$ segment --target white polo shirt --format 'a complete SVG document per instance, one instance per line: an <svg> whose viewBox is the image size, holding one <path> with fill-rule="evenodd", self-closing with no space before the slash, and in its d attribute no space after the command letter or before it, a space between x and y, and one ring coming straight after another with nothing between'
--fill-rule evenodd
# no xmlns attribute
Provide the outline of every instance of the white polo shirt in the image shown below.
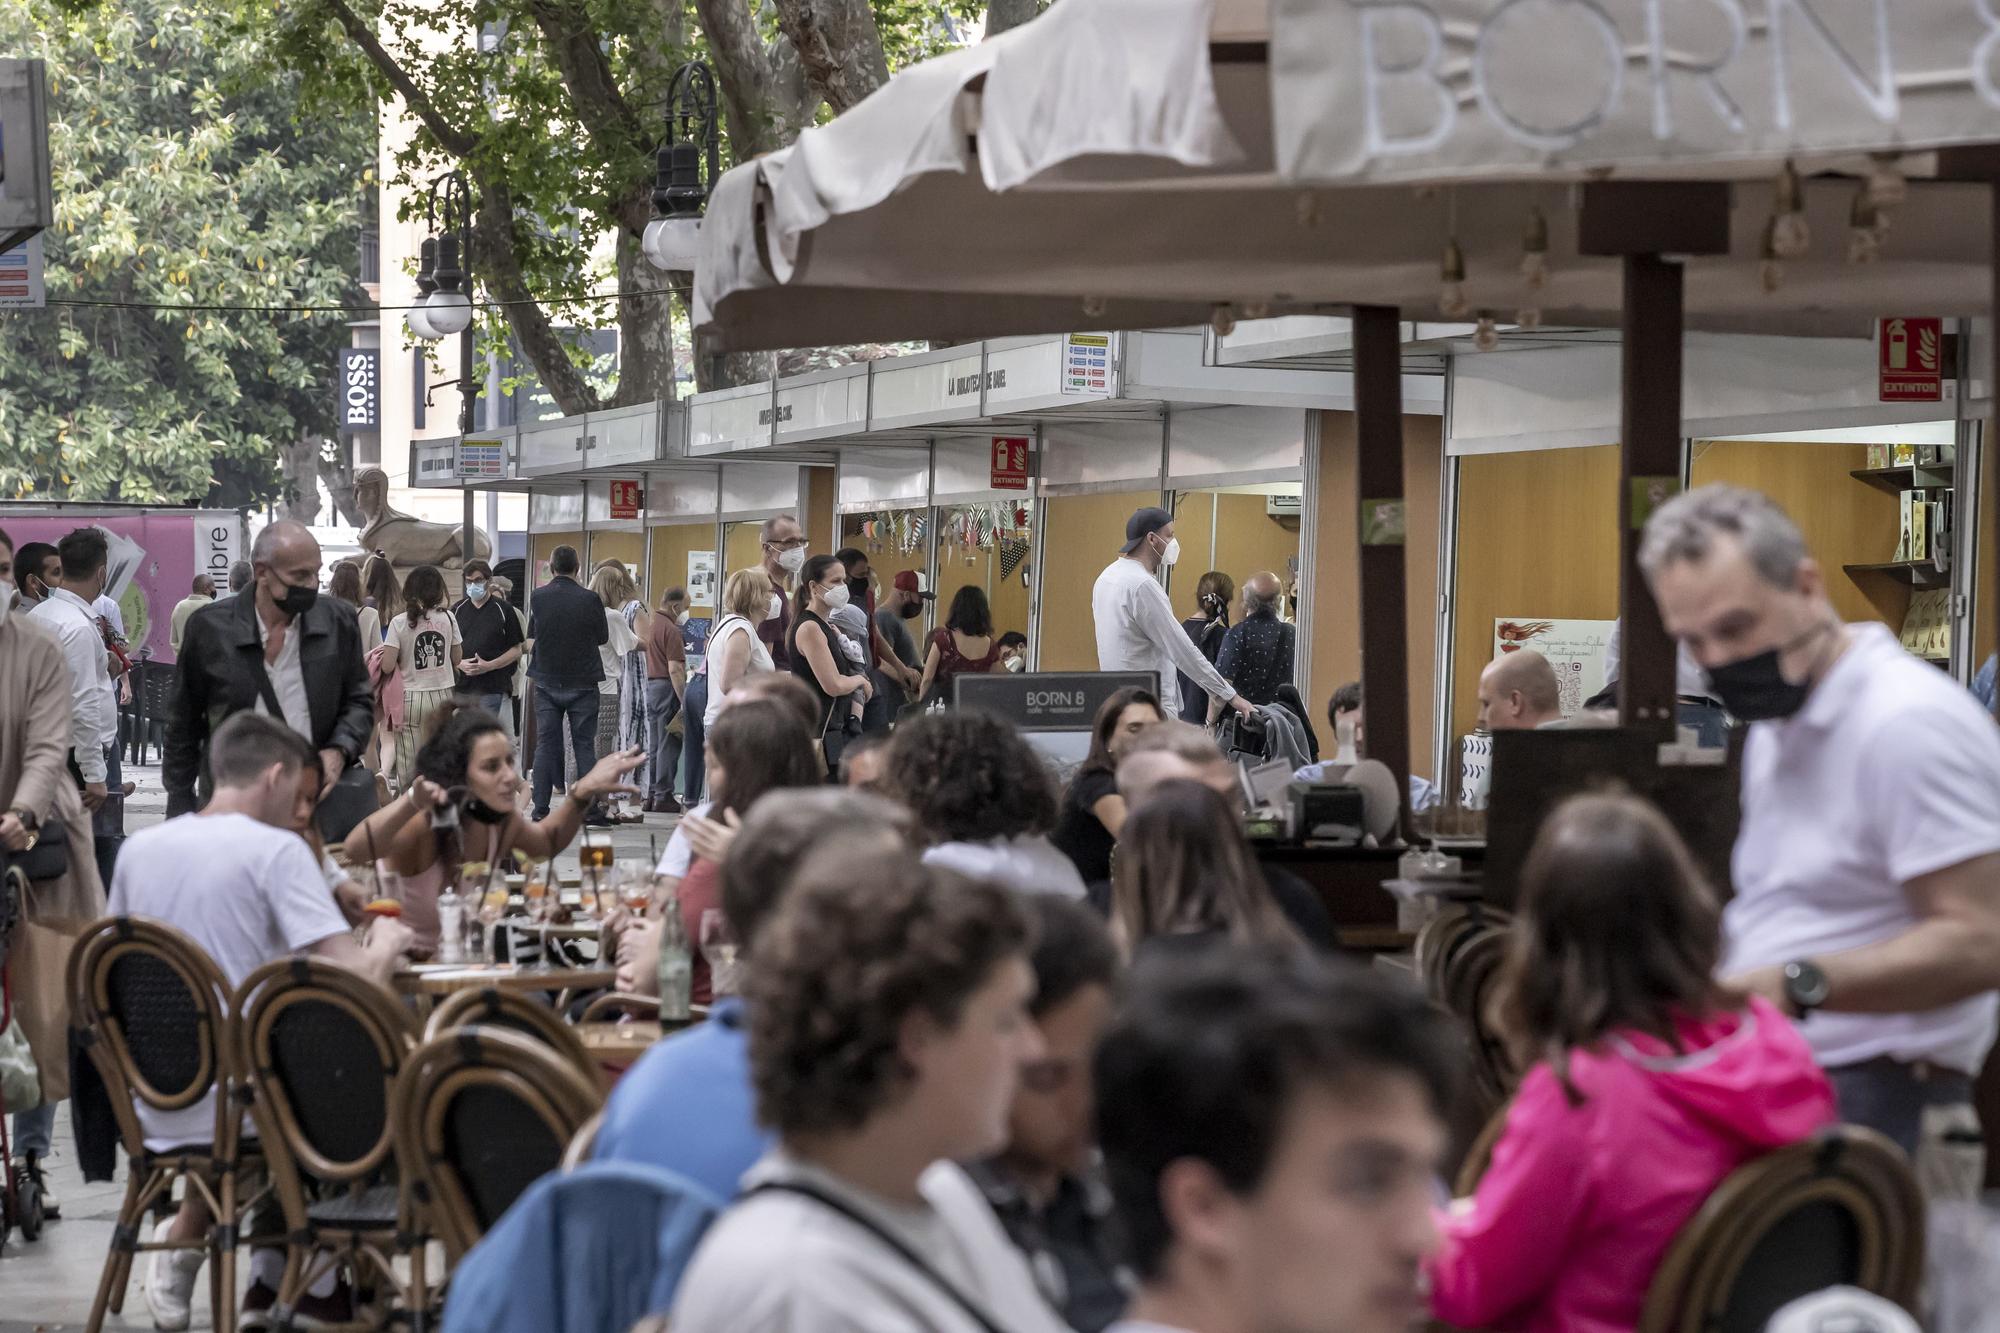
<svg viewBox="0 0 2000 1333"><path fill-rule="evenodd" d="M1743 759L1740 831L1731 862L1737 895L1725 910L1725 974L1858 948L1900 935L1919 920L1901 886L1914 879L2000 850L2000 728L1959 683L1904 651L1885 626L1866 623L1847 627L1852 641L1794 718L1751 726ZM1927 1059L1975 1075L1995 1038L2000 1002L1990 993L1935 1010L1904 1014L1813 1013L1801 1028L1823 1066L1839 1067L1886 1055L1901 1060Z"/></svg>

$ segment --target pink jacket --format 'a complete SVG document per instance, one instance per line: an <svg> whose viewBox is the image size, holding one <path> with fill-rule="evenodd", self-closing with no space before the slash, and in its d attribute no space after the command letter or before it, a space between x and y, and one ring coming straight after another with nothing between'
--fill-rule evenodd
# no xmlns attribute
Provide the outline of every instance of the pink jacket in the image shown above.
<svg viewBox="0 0 2000 1333"><path fill-rule="evenodd" d="M1677 1025L1685 1055L1644 1034L1620 1033L1570 1059L1570 1077L1584 1102L1573 1107L1549 1064L1538 1064L1527 1075L1508 1113L1506 1128L1474 1198L1439 1220L1445 1243L1429 1265L1434 1314L1457 1327L1556 1333L1610 1333L1634 1328L1654 1273L1673 1237L1726 1175L1748 1159L1806 1136L1836 1118L1832 1089L1794 1026L1768 1002L1753 998L1749 1008Z"/></svg>

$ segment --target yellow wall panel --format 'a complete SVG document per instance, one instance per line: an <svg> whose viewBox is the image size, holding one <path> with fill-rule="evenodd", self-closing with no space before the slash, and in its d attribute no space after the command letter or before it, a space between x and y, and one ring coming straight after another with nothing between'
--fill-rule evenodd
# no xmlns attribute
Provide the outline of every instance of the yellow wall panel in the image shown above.
<svg viewBox="0 0 2000 1333"><path fill-rule="evenodd" d="M1049 498L1045 505L1047 532L1044 539L1040 663L1043 670L1094 670L1098 669L1091 595L1095 580L1122 547L1125 524L1135 508L1159 502L1158 492L1150 490Z"/></svg>
<svg viewBox="0 0 2000 1333"><path fill-rule="evenodd" d="M697 522L656 527L649 530L648 539L651 549L652 586L647 590L649 605L657 606L661 596L668 588L687 585L690 552L711 550L714 546L715 526L713 522ZM712 610L707 602L692 604L696 613Z"/></svg>

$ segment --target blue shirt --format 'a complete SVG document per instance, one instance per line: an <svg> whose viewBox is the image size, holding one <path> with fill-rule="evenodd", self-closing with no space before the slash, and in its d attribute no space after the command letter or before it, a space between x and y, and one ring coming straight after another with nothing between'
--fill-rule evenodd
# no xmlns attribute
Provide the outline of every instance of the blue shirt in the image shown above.
<svg viewBox="0 0 2000 1333"><path fill-rule="evenodd" d="M1990 713L1996 710L1996 668L2000 668L2000 656L1989 656L1976 675L1971 688L1973 694Z"/></svg>
<svg viewBox="0 0 2000 1333"><path fill-rule="evenodd" d="M1439 802L1439 792L1430 781L1414 773L1409 776L1410 800L1412 814L1428 810ZM1316 783L1325 781L1326 770L1334 764L1332 760L1300 767L1294 774L1294 780L1299 782Z"/></svg>
<svg viewBox="0 0 2000 1333"><path fill-rule="evenodd" d="M678 1173L728 1200L738 1195L740 1178L776 1141L757 1124L741 999L729 996L713 1005L708 1021L666 1039L649 1051L620 1079L609 1100L593 1154L594 1160L644 1163Z"/></svg>

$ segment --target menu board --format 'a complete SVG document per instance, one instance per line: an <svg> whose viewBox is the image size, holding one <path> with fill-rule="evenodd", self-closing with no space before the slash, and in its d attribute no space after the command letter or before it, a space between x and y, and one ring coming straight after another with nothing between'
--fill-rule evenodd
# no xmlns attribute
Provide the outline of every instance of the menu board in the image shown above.
<svg viewBox="0 0 2000 1333"><path fill-rule="evenodd" d="M1572 717L1585 701L1601 691L1606 683L1609 645L1617 620L1540 619L1527 617L1502 617L1495 620L1494 656L1521 651L1536 651L1549 659L1558 679L1563 717Z"/></svg>

